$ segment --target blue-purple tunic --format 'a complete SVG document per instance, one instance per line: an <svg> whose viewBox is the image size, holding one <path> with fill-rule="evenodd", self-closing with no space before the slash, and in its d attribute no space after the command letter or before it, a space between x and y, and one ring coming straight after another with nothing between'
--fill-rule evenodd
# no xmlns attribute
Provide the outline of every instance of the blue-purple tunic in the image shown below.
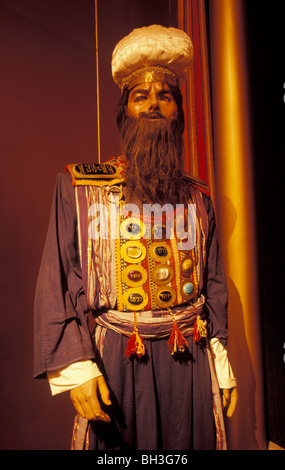
<svg viewBox="0 0 285 470"><path fill-rule="evenodd" d="M118 449L167 450L216 449L216 427L213 414L213 396L210 369L206 349L202 344L193 344L193 336L188 336L188 352L177 358L169 353L167 339L145 340L147 355L140 360L124 355L128 337L107 329L104 345L104 353L98 364L109 386L112 404L108 412L112 419L111 424L93 422L89 424L88 441L89 449ZM69 173L58 174L48 231L37 284L35 300L35 344L34 377L45 377L47 372L59 370L74 362L88 359L97 360L90 330L90 313L82 275L78 236L78 221L75 190ZM208 217L207 260L203 278L202 293L206 298L203 317L207 320L208 338L217 337L225 347L227 342L227 305L228 297L226 281L218 246L214 213L211 199L203 194L203 200Z"/></svg>

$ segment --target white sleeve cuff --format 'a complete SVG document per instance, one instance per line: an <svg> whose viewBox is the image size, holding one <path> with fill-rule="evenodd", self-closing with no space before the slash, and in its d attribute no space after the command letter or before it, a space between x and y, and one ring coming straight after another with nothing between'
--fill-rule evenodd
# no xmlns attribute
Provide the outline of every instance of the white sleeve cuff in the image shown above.
<svg viewBox="0 0 285 470"><path fill-rule="evenodd" d="M228 359L227 349L223 347L218 338L212 338L210 341L211 348L213 353L214 360L217 377L219 385L219 388L224 389L228 389L236 387L236 379L234 376L230 363Z"/></svg>
<svg viewBox="0 0 285 470"><path fill-rule="evenodd" d="M81 361L71 364L65 368L58 371L52 372L48 372L48 378L51 390L52 396L72 389L94 378L101 376L102 374L95 363L90 360L84 360L86 361Z"/></svg>

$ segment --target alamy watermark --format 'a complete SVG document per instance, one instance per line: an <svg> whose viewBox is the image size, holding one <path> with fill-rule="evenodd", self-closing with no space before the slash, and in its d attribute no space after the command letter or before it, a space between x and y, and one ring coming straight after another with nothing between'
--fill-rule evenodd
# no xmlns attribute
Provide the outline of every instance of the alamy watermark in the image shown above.
<svg viewBox="0 0 285 470"><path fill-rule="evenodd" d="M178 242L178 250L191 250L195 247L196 241L196 204L188 204L188 210L184 211L184 204L176 204L175 207L171 204L144 204L142 210L135 204L125 204L120 208L121 218L123 215L123 221L118 229L119 206L113 203L108 207L104 204L97 203L90 206L88 214L90 221L88 228L89 237L93 240L104 239L116 239L119 237L130 239L140 239L140 238L156 240L172 239L177 238Z"/></svg>

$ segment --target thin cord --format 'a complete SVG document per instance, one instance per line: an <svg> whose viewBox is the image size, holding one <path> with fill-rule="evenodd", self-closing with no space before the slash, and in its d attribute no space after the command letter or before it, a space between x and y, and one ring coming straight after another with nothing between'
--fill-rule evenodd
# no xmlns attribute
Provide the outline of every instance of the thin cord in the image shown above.
<svg viewBox="0 0 285 470"><path fill-rule="evenodd" d="M101 162L100 141L100 114L99 93L99 65L98 54L99 50L98 45L98 21L97 4L97 0L95 0L95 30L96 50L96 66L97 96L97 132L98 152L98 161L99 165Z"/></svg>

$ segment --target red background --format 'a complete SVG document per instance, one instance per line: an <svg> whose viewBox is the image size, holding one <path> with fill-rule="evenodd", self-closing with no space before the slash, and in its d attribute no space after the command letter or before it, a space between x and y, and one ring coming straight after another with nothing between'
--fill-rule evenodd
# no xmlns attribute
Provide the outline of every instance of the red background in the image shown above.
<svg viewBox="0 0 285 470"><path fill-rule="evenodd" d="M94 1L90 0L71 1L67 0L0 0L1 89L0 106L1 158L0 174L1 182L1 338L0 342L1 362L1 424L3 428L0 439L0 449L69 449L74 415L74 410L68 394L51 397L47 380L33 380L33 306L35 286L47 228L56 174L63 171L67 163L97 161L97 133L95 35ZM111 55L116 43L134 28L157 22L171 27L171 2L143 2L106 0L98 2L99 30L99 41L101 161L105 161L118 151L118 135L116 127L116 108L121 94L111 77Z"/></svg>

